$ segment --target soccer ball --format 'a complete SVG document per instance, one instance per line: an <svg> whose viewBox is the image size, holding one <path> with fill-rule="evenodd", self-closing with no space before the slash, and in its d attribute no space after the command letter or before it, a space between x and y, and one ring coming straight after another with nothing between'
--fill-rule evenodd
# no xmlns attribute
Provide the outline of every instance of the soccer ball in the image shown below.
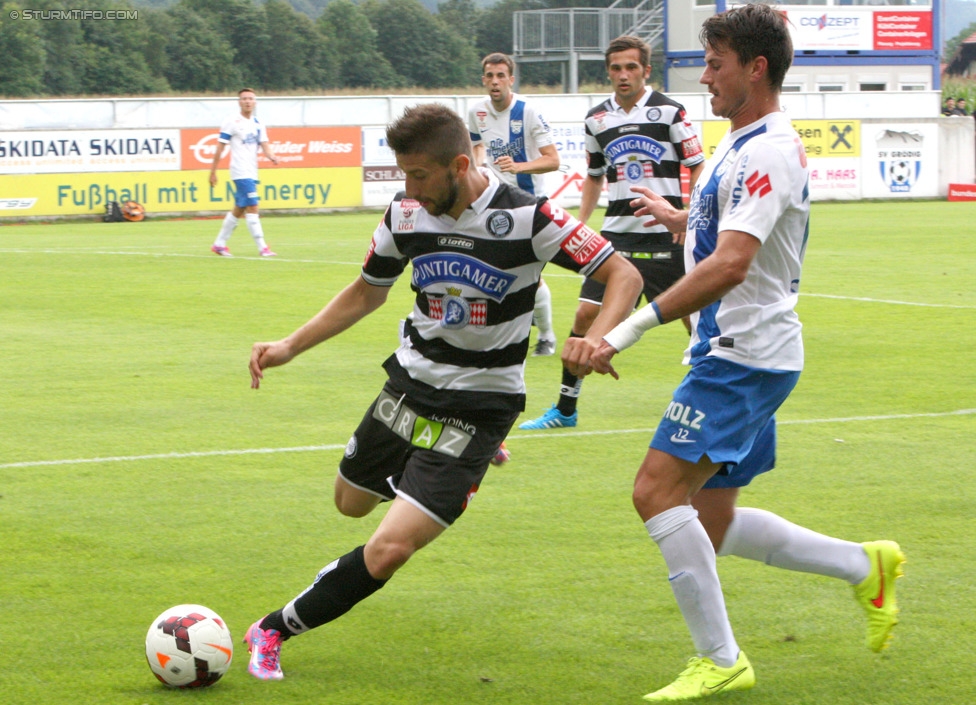
<svg viewBox="0 0 976 705"><path fill-rule="evenodd" d="M229 669L233 654L232 638L226 623L213 611L200 605L186 604L173 607L163 612L151 624L146 639L146 655L150 668L159 680L168 686L178 688L197 688L210 686L221 678Z"/></svg>

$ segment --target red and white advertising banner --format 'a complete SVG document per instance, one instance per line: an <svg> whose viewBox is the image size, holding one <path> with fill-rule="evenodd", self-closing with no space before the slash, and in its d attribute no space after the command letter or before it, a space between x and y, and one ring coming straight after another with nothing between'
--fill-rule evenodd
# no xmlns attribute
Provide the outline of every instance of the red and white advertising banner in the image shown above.
<svg viewBox="0 0 976 705"><path fill-rule="evenodd" d="M361 132L360 127L268 127L269 144L280 162L276 168L259 150L258 161L260 169L360 166L362 157ZM184 129L180 131L182 140L181 165L182 170L210 169L217 148L219 129ZM218 169L229 169L229 149L225 148Z"/></svg>
<svg viewBox="0 0 976 705"><path fill-rule="evenodd" d="M874 11L874 38L873 49L878 50L931 50L933 46L932 16L930 12Z"/></svg>
<svg viewBox="0 0 976 705"><path fill-rule="evenodd" d="M976 184L968 184L950 183L948 186L948 201L976 201Z"/></svg>
<svg viewBox="0 0 976 705"><path fill-rule="evenodd" d="M850 51L906 51L931 50L933 46L932 21L932 11L902 11L858 6L854 7L833 7L814 10L789 10L786 14L789 21L789 29L795 50Z"/></svg>

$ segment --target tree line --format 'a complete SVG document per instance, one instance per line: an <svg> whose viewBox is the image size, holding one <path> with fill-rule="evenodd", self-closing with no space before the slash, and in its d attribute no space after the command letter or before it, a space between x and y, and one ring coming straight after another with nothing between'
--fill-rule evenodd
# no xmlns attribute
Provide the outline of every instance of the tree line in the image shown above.
<svg viewBox="0 0 976 705"><path fill-rule="evenodd" d="M494 51L512 52L512 12L568 4L560 0L503 0L488 8L479 8L473 0L445 0L433 13L417 0L330 0L315 19L283 0L269 0L259 5L250 0L181 0L167 7L137 5L127 0L89 0L83 4L88 15L79 18L74 0L24 0L3 3L0 23L0 95L10 98L59 96L234 92L244 85L263 91L323 90L343 88L443 88L479 85L480 57ZM527 67L522 79L529 83L559 83L558 66L539 64Z"/></svg>

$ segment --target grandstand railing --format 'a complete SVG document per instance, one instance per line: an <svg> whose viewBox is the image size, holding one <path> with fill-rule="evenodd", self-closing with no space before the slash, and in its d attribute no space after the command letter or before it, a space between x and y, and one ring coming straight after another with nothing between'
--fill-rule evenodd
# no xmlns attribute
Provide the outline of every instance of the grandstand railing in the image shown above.
<svg viewBox="0 0 976 705"><path fill-rule="evenodd" d="M518 11L513 15L513 57L517 64L545 61L555 61L569 64L567 92L577 91L577 61L582 60L602 60L607 46L613 38L626 34L640 37L653 47L660 45L664 34L664 0L618 0L606 8L576 8Z"/></svg>

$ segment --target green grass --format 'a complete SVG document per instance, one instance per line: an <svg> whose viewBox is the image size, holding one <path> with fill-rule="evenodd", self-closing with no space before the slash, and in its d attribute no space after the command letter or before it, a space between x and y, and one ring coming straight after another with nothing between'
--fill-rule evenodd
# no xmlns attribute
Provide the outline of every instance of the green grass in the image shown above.
<svg viewBox="0 0 976 705"><path fill-rule="evenodd" d="M615 361L623 379L589 378L584 386L580 426L570 432L511 434L512 462L490 472L469 513L382 590L341 619L286 645L282 683L262 683L247 677L240 639L250 622L302 591L323 565L367 539L383 512L359 521L340 516L332 505L332 484L343 445L384 379L380 364L396 345L397 321L410 309L410 288L400 281L386 306L350 331L267 375L260 391L250 390L246 366L251 342L286 335L318 310L358 272L378 213L264 218L265 232L280 258L259 260L243 226L231 242L236 259L208 254L218 220L8 225L0 227L0 696L4 703L209 703L584 704L627 703L673 679L693 649L667 584L664 564L630 505L630 487L652 429L684 371L679 362L685 338L679 326L660 328ZM864 623L846 585L823 578L789 573L739 559L721 559L720 571L737 637L758 670L756 690L720 697L721 703L860 704L964 703L973 688L966 657L976 628L973 547L976 383L972 353L976 315L976 238L972 237L972 206L963 202L816 204L800 302L809 364L798 387L781 412L779 467L743 492L742 505L765 507L811 528L852 540L896 538L908 553L907 577L899 583L902 617L893 647L879 657L862 646ZM230 674L207 692L168 691L151 676L143 657L144 632L159 611L184 601L206 604L229 621L238 649ZM556 358L529 358L527 369L531 418L556 399L560 366ZM568 331L578 290L577 276L550 267L557 333Z"/></svg>

